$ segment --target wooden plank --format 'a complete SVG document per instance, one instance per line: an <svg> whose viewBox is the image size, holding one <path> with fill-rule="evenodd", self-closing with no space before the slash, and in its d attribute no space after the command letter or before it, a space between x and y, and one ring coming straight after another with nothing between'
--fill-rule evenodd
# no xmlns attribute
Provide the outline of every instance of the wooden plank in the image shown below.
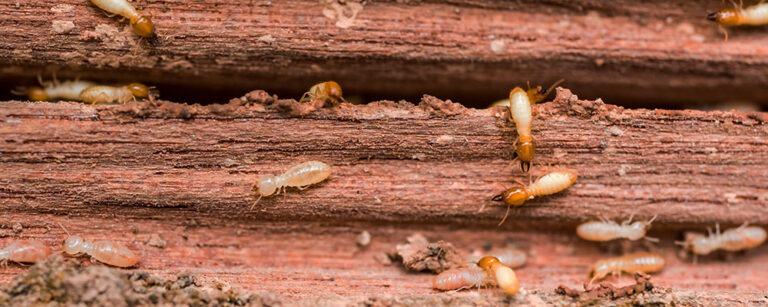
<svg viewBox="0 0 768 307"><path fill-rule="evenodd" d="M361 6L354 0L342 5L334 1L215 1L150 0L134 3L138 9L154 17L158 35L155 45L136 48L137 41L126 22L109 18L87 1L66 0L53 3L31 0L0 7L0 30L6 34L0 40L0 65L5 66L1 77L10 83L1 91L6 94L22 76L28 81L45 66L65 77L79 76L98 80L141 81L157 85L174 101L208 102L256 87L298 96L313 82L328 79L339 80L347 92L374 98L419 97L423 92L456 99L473 106L483 106L507 95L510 86L529 80L544 83L565 77L568 86L586 97L599 97L627 105L679 107L727 101L768 102L764 85L768 80L768 36L763 28L732 28L729 42L724 41L716 26L704 19L706 12L721 9L721 1L594 1L472 1L367 1ZM336 9L350 16L354 7L357 14L339 24Z"/></svg>

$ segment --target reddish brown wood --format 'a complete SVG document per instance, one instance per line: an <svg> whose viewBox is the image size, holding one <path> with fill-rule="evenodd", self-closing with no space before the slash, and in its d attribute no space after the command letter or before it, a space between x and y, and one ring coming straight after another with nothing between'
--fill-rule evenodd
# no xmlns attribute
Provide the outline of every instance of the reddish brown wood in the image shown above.
<svg viewBox="0 0 768 307"><path fill-rule="evenodd" d="M763 27L732 29L727 43L715 25L704 19L706 13L721 8L721 0L660 1L598 0L512 1L366 1L348 28L339 27L333 11L335 1L218 1L148 0L135 2L136 8L153 16L159 39L151 46L144 44L136 51L136 39L127 23L108 17L87 1L69 0L55 2L31 0L0 6L0 64L7 89L14 88L20 76L32 77L46 65L58 66L59 76L121 81L142 81L157 85L170 96L192 101L211 101L217 90L243 91L257 87L299 95L315 82L331 79L339 81L348 93L390 98L419 96L425 92L479 106L505 97L511 86L529 80L542 84L565 77L567 85L587 97L600 97L618 103L646 106L680 106L727 101L750 101L756 103L768 101L764 86L768 81L768 35ZM184 93L203 87L193 95Z"/></svg>
<svg viewBox="0 0 768 307"><path fill-rule="evenodd" d="M489 199L513 178L526 179L517 165L509 166L514 133L501 108L478 110L426 96L419 104L383 101L368 105L322 108L321 104L300 104L255 91L228 104L207 106L143 102L117 106L89 106L76 103L5 102L0 109L0 167L0 208L5 239L36 238L56 247L65 236L58 222L74 233L117 240L131 246L141 258L140 268L166 276L189 268L207 281L220 280L252 290L273 291L295 299L313 299L321 288L323 293L355 298L375 292L401 298L432 294L429 275L404 273L402 269L375 261L375 256L388 251L416 231L434 240L442 239L467 252L488 243L499 247L512 241L530 252L529 264L517 272L530 295L517 300L560 300L549 293L560 284L579 287L593 261L607 255L598 245L578 239L573 232L577 223L602 215L612 219L643 218L659 215L650 234L663 240L654 250L666 256L670 266L654 279L658 286L673 288L670 299L679 302L763 302L768 247L764 246L726 261L710 256L693 265L678 257L673 242L684 229L703 230L719 221L724 227L748 222L768 226L766 155L768 143L765 113L629 110L595 101L579 100L569 90L559 89L555 101L538 105L534 133L539 145L535 174L547 163L579 172L579 181L564 193L532 201L514 210L504 227L495 227L505 209ZM247 209L255 201L250 187L259 173L274 173L310 158L331 164L334 171L329 180L303 191L289 189L287 195L262 199L252 212ZM361 252L354 237L365 229L373 235L371 246ZM25 268L14 265L0 274L0 280L7 280ZM439 296L473 299L474 292ZM24 226L20 234L9 229L15 222ZM158 236L167 244L160 249L152 236ZM501 299L492 291L488 300Z"/></svg>

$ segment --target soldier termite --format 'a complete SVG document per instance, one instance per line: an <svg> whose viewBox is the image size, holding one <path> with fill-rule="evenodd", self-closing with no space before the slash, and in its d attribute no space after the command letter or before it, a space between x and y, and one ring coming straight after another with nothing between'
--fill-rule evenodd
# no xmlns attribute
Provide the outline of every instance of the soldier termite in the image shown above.
<svg viewBox="0 0 768 307"><path fill-rule="evenodd" d="M437 275L433 280L433 288L445 291L466 289L474 287L480 288L488 284L488 275L486 271L478 267L464 267L460 268L447 270Z"/></svg>
<svg viewBox="0 0 768 307"><path fill-rule="evenodd" d="M695 255L706 255L716 250L720 249L731 252L749 249L753 248L763 243L768 236L764 228L756 226L750 226L746 223L737 228L733 228L720 233L719 224L716 224L716 231L713 235L710 228L708 236L698 233L687 232L685 236L685 241L675 243L682 246Z"/></svg>
<svg viewBox="0 0 768 307"><path fill-rule="evenodd" d="M305 189L307 186L318 183L328 178L331 173L331 167L323 162L315 161L308 161L294 166L284 173L276 176L270 174L261 176L253 188L255 192L259 194L259 197L251 208L252 209L261 198L265 196L270 196L276 193L279 193L281 188L284 194L286 187L295 187L301 190Z"/></svg>
<svg viewBox="0 0 768 307"><path fill-rule="evenodd" d="M139 14L129 2L125 0L92 0L90 1L100 8L114 15L119 15L128 19L135 33L140 36L146 38L152 37L154 33L154 28L150 17Z"/></svg>
<svg viewBox="0 0 768 307"><path fill-rule="evenodd" d="M531 132L531 125L533 117L532 112L532 105L541 101L548 96L555 87L565 80L561 79L556 82L545 92L541 92L540 87L535 88L531 88L529 83L527 91L517 87L512 90L509 95L509 117L515 124L518 136L515 141L516 149L514 155L514 159L519 159L522 171L527 172L530 168L531 162L535 153L535 142Z"/></svg>
<svg viewBox="0 0 768 307"><path fill-rule="evenodd" d="M608 258L599 260L591 266L589 277L592 279L588 282L591 285L593 281L601 279L610 274L618 276L623 272L631 273L641 272L648 273L660 271L665 267L665 260L661 255L650 253L635 253L618 257Z"/></svg>
<svg viewBox="0 0 768 307"><path fill-rule="evenodd" d="M497 258L500 262L507 266L513 269L524 266L527 260L527 256L525 252L521 250L513 248L501 250L495 250L487 254ZM466 259L474 263L475 263L483 257L476 255L480 253L472 253L474 254Z"/></svg>
<svg viewBox="0 0 768 307"><path fill-rule="evenodd" d="M133 252L123 245L113 241L103 240L92 242L86 240L79 236L72 236L64 227L59 225L64 229L68 236L65 240L63 245L65 253L74 256L81 254L90 255L93 259L106 264L118 267L130 267L138 264L138 259Z"/></svg>
<svg viewBox="0 0 768 307"><path fill-rule="evenodd" d="M707 19L715 22L720 26L720 30L725 34L725 39L728 40L728 34L724 27L728 27L746 25L751 25L756 26L768 24L768 4L763 0L756 5L743 8L743 2L740 1L739 5L732 1L734 8L732 9L724 9L707 15Z"/></svg>
<svg viewBox="0 0 768 307"><path fill-rule="evenodd" d="M488 273L489 276L494 276L499 287L503 291L507 294L512 295L516 294L519 291L520 285L515 273L511 268L501 263L497 257L487 256L480 259L477 264L481 269L485 269Z"/></svg>
<svg viewBox="0 0 768 307"><path fill-rule="evenodd" d="M88 81L78 79L69 81L59 82L54 74L53 81L42 81L40 75L38 75L38 81L41 87L35 86L27 88L20 87L10 92L16 95L27 96L29 100L36 101L41 101L63 99L65 100L80 101L80 93L85 89L96 85L95 83Z"/></svg>
<svg viewBox="0 0 768 307"><path fill-rule="evenodd" d="M127 85L116 87L114 86L98 85L87 88L80 93L80 100L85 102L94 104L101 103L125 103L132 100L136 100L136 97L142 98L149 97L150 93L150 88L144 84L138 83L131 83Z"/></svg>
<svg viewBox="0 0 768 307"><path fill-rule="evenodd" d="M303 94L299 101L304 102L316 100L320 100L333 103L335 105L345 101L342 95L342 90L340 86L337 82L333 81L328 81L313 85L309 90L309 91Z"/></svg>
<svg viewBox="0 0 768 307"><path fill-rule="evenodd" d="M593 221L582 224L577 227L577 232L578 236L586 240L595 241L609 241L623 238L634 241L644 238L647 240L656 242L659 240L655 238L645 237L646 233L656 216L655 216L646 222L642 221L637 221L631 224L632 216L621 224L617 224L616 222L604 219L600 221Z"/></svg>
<svg viewBox="0 0 768 307"><path fill-rule="evenodd" d="M497 201L503 201L508 207L505 215L499 225L503 224L507 217L511 206L519 206L525 203L525 201L532 199L539 196L543 196L558 193L570 187L576 181L577 176L574 172L568 171L555 171L540 177L531 184L527 186L514 186L493 197L492 200Z"/></svg>
<svg viewBox="0 0 768 307"><path fill-rule="evenodd" d="M0 264L4 264L8 261L11 261L21 263L35 263L36 261L44 259L51 254L50 248L37 241L27 240L20 240L16 241L12 241L6 248L0 250Z"/></svg>

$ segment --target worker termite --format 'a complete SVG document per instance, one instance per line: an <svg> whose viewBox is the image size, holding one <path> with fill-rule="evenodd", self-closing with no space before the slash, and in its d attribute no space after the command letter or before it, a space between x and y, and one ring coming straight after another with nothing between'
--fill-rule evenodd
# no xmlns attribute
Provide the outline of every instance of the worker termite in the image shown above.
<svg viewBox="0 0 768 307"><path fill-rule="evenodd" d="M149 97L150 93L150 88L144 84L138 83L131 83L127 85L116 87L114 86L98 85L87 88L80 93L80 100L85 102L94 104L101 103L125 103L132 100L136 100L136 97L142 98Z"/></svg>
<svg viewBox="0 0 768 307"><path fill-rule="evenodd" d="M527 201L536 197L554 194L563 191L575 183L577 176L574 172L568 171L555 171L540 177L531 184L527 186L514 186L497 195L492 198L493 201L503 201L508 207L505 215L499 225L503 224L507 217L511 206L519 206L523 204Z"/></svg>
<svg viewBox="0 0 768 307"><path fill-rule="evenodd" d="M309 91L303 94L299 101L304 102L316 100L320 100L332 103L335 105L345 101L342 95L342 90L340 86L337 82L333 81L328 81L313 85L309 90Z"/></svg>
<svg viewBox="0 0 768 307"><path fill-rule="evenodd" d="M687 232L685 236L685 241L675 243L682 246L695 255L706 255L716 250L720 249L731 252L749 249L756 247L763 243L768 236L764 228L756 226L750 226L746 223L737 228L733 228L720 233L719 224L716 224L716 231L713 235L710 228L708 236L698 233Z"/></svg>
<svg viewBox="0 0 768 307"><path fill-rule="evenodd" d="M648 273L660 271L665 267L665 260L661 255L650 253L635 253L618 257L608 258L599 260L594 264L591 267L589 275L590 279L589 284L592 284L593 281L601 279L610 274L618 276L623 272L632 273L641 272Z"/></svg>
<svg viewBox="0 0 768 307"><path fill-rule="evenodd" d="M146 38L152 37L154 33L154 28L150 17L139 14L133 6L127 0L92 0L90 1L100 8L114 15L119 15L128 19L135 33L140 36Z"/></svg>
<svg viewBox="0 0 768 307"><path fill-rule="evenodd" d="M765 3L765 0L761 0L757 5L750 6L744 9L741 0L739 5L732 1L734 8L732 9L724 9L707 15L707 19L716 23L720 26L720 30L725 34L725 39L728 40L728 34L724 27L728 27L746 25L751 25L755 26L768 24L768 3Z"/></svg>
<svg viewBox="0 0 768 307"><path fill-rule="evenodd" d="M453 290L459 290L471 288L473 287L480 288L488 284L488 275L486 271L478 267L464 267L460 268L447 270L437 275L433 280L433 288L444 291Z"/></svg>
<svg viewBox="0 0 768 307"><path fill-rule="evenodd" d="M331 173L331 167L323 162L315 161L308 161L294 166L284 173L276 176L270 174L261 176L253 188L255 192L259 194L258 198L251 208L251 210L262 197L279 193L281 188L284 194L286 187L295 187L301 190L305 190L307 186L318 183L328 178Z"/></svg>
<svg viewBox="0 0 768 307"><path fill-rule="evenodd" d="M27 88L20 87L10 92L16 95L27 96L29 100L36 101L41 101L63 99L65 100L80 101L80 93L85 89L96 85L95 83L88 81L78 79L69 81L59 82L54 74L53 81L42 81L41 77L38 74L38 81L41 87L35 86Z"/></svg>
<svg viewBox="0 0 768 307"><path fill-rule="evenodd" d="M106 240L102 240L94 242L88 241L79 236L72 236L60 223L60 225L68 235L64 242L64 252L72 256L80 254L90 255L94 259L106 264L118 267L131 267L138 263L138 259L133 252L123 245L116 242Z"/></svg>
<svg viewBox="0 0 768 307"><path fill-rule="evenodd" d="M11 261L21 263L35 263L36 261L44 259L51 254L50 248L37 241L25 240L17 240L19 241L14 241L4 249L0 249L0 264L4 264L8 261Z"/></svg>
<svg viewBox="0 0 768 307"><path fill-rule="evenodd" d="M586 240L595 241L609 241L623 238L634 241L644 238L647 240L657 242L658 239L645 236L651 224L657 218L655 216L646 222L642 221L637 221L631 224L632 216L627 220L620 224L610 220L603 219L600 221L593 221L582 224L577 227L577 232L578 236Z"/></svg>
<svg viewBox="0 0 768 307"><path fill-rule="evenodd" d="M515 141L516 149L513 155L514 159L519 159L522 171L526 172L530 169L530 165L535 153L535 142L531 132L531 125L533 117L532 112L532 105L541 101L547 97L555 87L565 80L561 79L554 83L546 92L542 92L540 87L535 88L531 88L529 83L527 91L517 87L512 90L509 95L509 111L508 116L515 124L518 136Z"/></svg>
<svg viewBox="0 0 768 307"><path fill-rule="evenodd" d="M477 263L479 267L486 270L489 276L494 276L498 285L506 294L513 295L519 291L520 287L519 282L514 271L509 267L500 262L498 258L490 256L487 256L480 259Z"/></svg>

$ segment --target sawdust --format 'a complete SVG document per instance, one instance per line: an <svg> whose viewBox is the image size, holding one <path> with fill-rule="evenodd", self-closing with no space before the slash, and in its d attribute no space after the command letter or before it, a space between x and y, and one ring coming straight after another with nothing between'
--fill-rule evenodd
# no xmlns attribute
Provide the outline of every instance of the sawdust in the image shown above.
<svg viewBox="0 0 768 307"><path fill-rule="evenodd" d="M617 299L626 297L630 297L637 294L653 290L654 288L653 284L650 282L651 276L641 272L635 273L635 284L622 287L616 287L610 283L604 282L601 283L596 287L589 288L587 284L584 285L585 291L581 291L562 285L555 289L555 293L575 298L579 298L582 302L592 300L599 298L606 298Z"/></svg>
<svg viewBox="0 0 768 307"><path fill-rule="evenodd" d="M126 306L149 305L172 306L228 306L261 305L265 303L271 305L279 304L281 299L272 295L258 296L241 294L234 290L222 290L223 286L203 287L194 274L188 273L179 273L174 280L169 280L138 271L124 271L100 265L82 266L73 260L64 260L59 256L53 256L32 266L27 273L17 276L0 290L0 306L21 306L57 304L83 306Z"/></svg>
<svg viewBox="0 0 768 307"><path fill-rule="evenodd" d="M407 238L408 243L397 245L395 251L390 254L393 259L402 263L406 270L418 272L427 271L435 273L440 273L451 268L459 265L464 261L462 256L458 253L451 243L440 241L433 243L429 242L423 235L417 233Z"/></svg>

